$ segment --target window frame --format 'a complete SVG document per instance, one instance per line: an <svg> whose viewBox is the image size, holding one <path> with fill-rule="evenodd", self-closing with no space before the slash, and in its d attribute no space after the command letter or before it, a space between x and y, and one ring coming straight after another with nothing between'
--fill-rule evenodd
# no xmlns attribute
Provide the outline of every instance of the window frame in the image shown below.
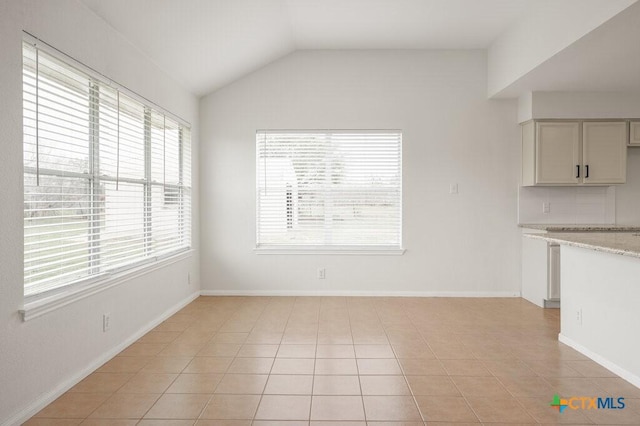
<svg viewBox="0 0 640 426"><path fill-rule="evenodd" d="M38 52L43 52L65 66L82 74L89 83L89 112L86 123L90 130L89 143L89 170L82 172L41 168L36 158L36 167L23 165L23 179L32 176L39 180L39 176L83 179L88 190L94 190L102 183L116 183L142 185L143 195L143 225L141 230L147 239L152 239L152 215L154 203L152 196L153 188L160 186L162 190L160 205L166 206L166 193L178 189L179 199L171 202L172 206L178 205L179 223L174 227L181 245L163 252L150 253L145 242L145 251L148 255L125 265L107 266L106 270L97 271L91 240L94 232L100 232L95 222L102 220L96 215L89 215L88 222L92 225L86 230L88 241L87 258L89 272L86 276L61 281L59 285L30 294L23 291L24 305L19 311L25 321L75 301L181 260L189 258L193 252L192 245L192 210L191 165L184 162L191 161L191 126L187 122L137 94L24 31L21 43L31 46ZM125 95L144 108L143 124L144 128L144 178L140 179L102 174L98 167L100 146L98 133L100 103L98 97L100 87L109 88ZM178 183L157 182L152 179L151 146L152 113L160 114L178 124ZM105 201L92 196L88 210L104 205ZM40 100L37 96L34 101L37 109ZM26 289L25 278L22 287ZM25 72L25 64L20 68ZM24 193L26 202L26 187Z"/></svg>
<svg viewBox="0 0 640 426"><path fill-rule="evenodd" d="M256 163L255 170L256 174L255 185L255 245L253 252L258 255L361 255L390 256L403 255L406 251L403 245L404 224L403 203L403 188L402 131L398 129L269 129L257 129L255 135ZM399 240L398 245L347 245L313 245L259 244L260 230L259 226L260 216L260 187L258 174L260 158L258 136L263 133L320 134L343 133L359 133L363 134L370 133L397 133L399 137L399 162L398 169L400 174L399 183Z"/></svg>

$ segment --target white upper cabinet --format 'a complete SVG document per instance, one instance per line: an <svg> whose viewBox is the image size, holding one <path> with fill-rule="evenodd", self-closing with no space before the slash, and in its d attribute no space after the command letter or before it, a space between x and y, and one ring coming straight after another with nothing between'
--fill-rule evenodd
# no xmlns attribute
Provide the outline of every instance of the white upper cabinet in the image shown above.
<svg viewBox="0 0 640 426"><path fill-rule="evenodd" d="M580 162L580 127L578 122L537 122L536 127L536 184L567 184L571 185L580 183L578 169Z"/></svg>
<svg viewBox="0 0 640 426"><path fill-rule="evenodd" d="M627 132L626 122L583 122L583 152L582 156L584 168L583 182L589 184L620 184L626 182Z"/></svg>
<svg viewBox="0 0 640 426"><path fill-rule="evenodd" d="M630 136L629 145L638 146L640 146L640 121L631 121L630 124Z"/></svg>
<svg viewBox="0 0 640 426"><path fill-rule="evenodd" d="M603 122L571 120L558 121L539 121L525 123L522 127L522 180L524 186L545 185L567 186L580 185L605 185L626 183L626 175L627 123L622 121Z"/></svg>

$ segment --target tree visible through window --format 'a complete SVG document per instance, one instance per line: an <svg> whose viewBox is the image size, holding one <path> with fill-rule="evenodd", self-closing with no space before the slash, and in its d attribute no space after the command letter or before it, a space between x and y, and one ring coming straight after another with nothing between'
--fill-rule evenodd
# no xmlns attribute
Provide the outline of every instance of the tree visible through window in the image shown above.
<svg viewBox="0 0 640 426"><path fill-rule="evenodd" d="M346 247L397 248L401 247L402 213L401 133L397 131L259 131L256 136L257 178L257 246L262 248L275 247Z"/></svg>
<svg viewBox="0 0 640 426"><path fill-rule="evenodd" d="M82 70L71 61L25 42L23 48L24 200L24 296L32 296L141 263L154 261L159 257L190 247L190 130L164 113Z"/></svg>

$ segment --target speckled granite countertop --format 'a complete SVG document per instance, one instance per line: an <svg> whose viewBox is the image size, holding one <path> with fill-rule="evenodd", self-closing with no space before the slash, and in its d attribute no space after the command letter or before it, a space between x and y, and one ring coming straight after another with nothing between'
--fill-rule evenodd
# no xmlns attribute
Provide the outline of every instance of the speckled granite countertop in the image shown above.
<svg viewBox="0 0 640 426"><path fill-rule="evenodd" d="M554 232L545 234L525 234L526 237L540 239L559 244L579 247L616 254L636 257L640 258L640 234L632 232L570 232L566 233Z"/></svg>
<svg viewBox="0 0 640 426"><path fill-rule="evenodd" d="M543 230L549 232L640 232L640 226L636 225L621 225L599 224L518 224L519 227L528 229Z"/></svg>

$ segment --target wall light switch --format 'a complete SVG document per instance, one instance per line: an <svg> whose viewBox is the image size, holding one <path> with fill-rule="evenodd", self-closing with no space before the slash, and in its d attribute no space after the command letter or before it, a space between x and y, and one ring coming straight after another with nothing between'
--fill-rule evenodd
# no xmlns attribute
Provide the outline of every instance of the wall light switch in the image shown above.
<svg viewBox="0 0 640 426"><path fill-rule="evenodd" d="M458 194L458 184L456 183L452 183L450 184L449 193L452 194Z"/></svg>

